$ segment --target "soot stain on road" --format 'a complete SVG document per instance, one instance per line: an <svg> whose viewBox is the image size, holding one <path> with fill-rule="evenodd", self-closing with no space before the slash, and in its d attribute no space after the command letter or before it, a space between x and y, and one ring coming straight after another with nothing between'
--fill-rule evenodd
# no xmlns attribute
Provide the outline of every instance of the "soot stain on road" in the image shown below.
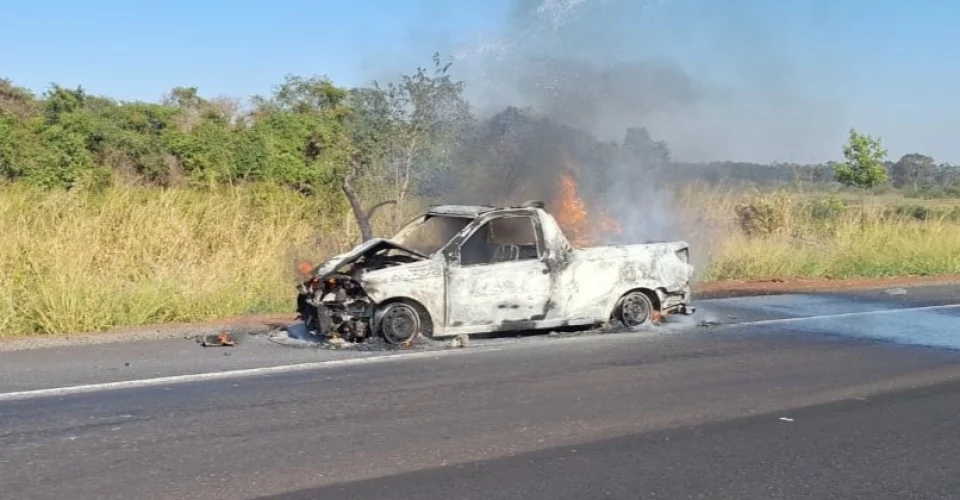
<svg viewBox="0 0 960 500"><path fill-rule="evenodd" d="M264 338L277 345L299 349L311 349L319 351L360 352L402 352L433 351L466 348L471 344L483 346L495 343L499 345L524 342L550 342L573 338L585 338L615 335L628 335L632 334L645 337L678 334L695 329L698 324L697 318L693 316L673 315L664 317L657 325L648 325L636 331L610 328L587 328L579 327L559 328L552 331L529 331L495 332L470 335L468 340L458 337L447 339L434 339L421 337L406 346L393 345L377 337L360 342L333 341L310 334L301 322L263 334L253 335Z"/></svg>

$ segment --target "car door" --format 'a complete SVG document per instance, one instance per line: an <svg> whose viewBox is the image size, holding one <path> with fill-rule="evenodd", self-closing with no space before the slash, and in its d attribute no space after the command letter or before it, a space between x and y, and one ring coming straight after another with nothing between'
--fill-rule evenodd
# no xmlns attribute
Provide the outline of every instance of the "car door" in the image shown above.
<svg viewBox="0 0 960 500"><path fill-rule="evenodd" d="M530 215L503 215L492 218L479 226L458 244L456 250L447 254L445 284L447 327L454 328L501 330L531 328L534 322L545 318L552 288L552 274L545 259L542 233Z"/></svg>

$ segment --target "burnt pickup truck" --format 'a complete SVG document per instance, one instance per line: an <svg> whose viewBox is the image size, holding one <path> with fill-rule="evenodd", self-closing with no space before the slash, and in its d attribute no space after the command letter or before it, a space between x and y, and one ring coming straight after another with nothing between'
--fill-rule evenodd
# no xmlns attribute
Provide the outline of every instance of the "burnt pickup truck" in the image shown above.
<svg viewBox="0 0 960 500"><path fill-rule="evenodd" d="M675 313L692 314L690 284L693 275L688 244L682 241L574 248L541 201L514 207L465 206L447 205L433 207L388 239L372 239L315 267L298 287L297 307L300 318L314 334L356 342L379 335L391 344L406 344L421 336L437 338L501 331L553 329L568 326L604 325L635 330L663 315Z"/></svg>

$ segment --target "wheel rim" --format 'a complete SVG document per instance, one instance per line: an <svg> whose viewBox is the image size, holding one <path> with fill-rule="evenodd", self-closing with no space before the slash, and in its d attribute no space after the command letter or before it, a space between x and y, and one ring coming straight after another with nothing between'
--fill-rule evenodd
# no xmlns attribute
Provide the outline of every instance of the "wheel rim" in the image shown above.
<svg viewBox="0 0 960 500"><path fill-rule="evenodd" d="M640 326L647 322L650 316L650 304L647 298L638 293L633 293L624 298L621 307L621 321L628 327L635 327Z"/></svg>
<svg viewBox="0 0 960 500"><path fill-rule="evenodd" d="M381 330L385 340L392 344L400 344L411 341L419 334L420 328L420 318L416 311L411 307L405 304L393 304L385 312L381 320Z"/></svg>

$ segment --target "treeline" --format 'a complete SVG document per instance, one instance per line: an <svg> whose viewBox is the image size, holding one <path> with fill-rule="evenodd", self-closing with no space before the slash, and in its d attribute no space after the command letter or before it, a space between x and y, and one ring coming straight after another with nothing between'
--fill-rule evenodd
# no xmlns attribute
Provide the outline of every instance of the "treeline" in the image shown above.
<svg viewBox="0 0 960 500"><path fill-rule="evenodd" d="M175 87L159 103L124 102L57 85L38 96L8 80L0 80L0 180L50 188L97 189L113 184L136 184L168 187L262 182L278 184L306 194L327 197L353 213L364 236L370 235L370 211L386 202L401 205L413 197L493 204L532 198L550 200L559 171L574 175L585 196L599 196L626 176L650 176L670 166L670 155L665 143L654 141L644 128L627 129L621 142L607 143L527 109L507 108L492 116L477 117L464 97L464 84L449 77L450 64L435 56L433 68L420 68L388 84L343 89L326 78L288 77L269 94L244 101L226 98L206 99L193 87Z"/></svg>
<svg viewBox="0 0 960 500"><path fill-rule="evenodd" d="M813 184L836 184L834 163L816 164L797 164L783 163L767 164L740 162L708 162L706 163L675 163L674 168L667 172L668 177L676 181L681 181L685 178L701 180L709 184L732 183L751 183L759 185L808 183ZM912 195L943 196L953 196L960 197L960 167L945 163L937 164L931 156L913 153L905 155L897 161L886 161L885 165L887 173L888 187L903 190Z"/></svg>
<svg viewBox="0 0 960 500"><path fill-rule="evenodd" d="M607 196L625 181L684 181L772 183L833 183L833 165L756 164L731 162L694 164L673 162L668 146L641 127L625 130L621 141L605 142L528 109L508 108L490 117L477 117L464 97L464 83L450 79L448 64L435 55L433 69L420 68L390 84L345 89L324 78L288 77L269 94L244 101L226 98L206 99L193 87L176 87L158 103L124 102L55 84L40 96L0 78L0 179L49 187L97 189L117 182L163 186L230 184L248 182L276 183L309 194L332 194L353 211L363 232L369 232L369 208L384 202L401 204L412 196L493 202L523 198L548 199L559 171L570 171L589 196ZM934 187L947 190L960 188L960 170L916 153L886 164L894 187L920 191Z"/></svg>
<svg viewBox="0 0 960 500"><path fill-rule="evenodd" d="M0 81L0 179L49 187L98 189L116 182L164 186L233 184L247 182L276 183L312 195L321 195L346 201L356 215L365 236L369 236L369 201L387 186L391 200L400 204L423 178L451 162L455 141L470 118L461 83L452 81L445 73L450 66L437 59L434 73L422 69L384 87L342 89L326 78L289 77L268 96L257 96L246 102L229 99L204 99L194 87L175 88L159 103L123 102L56 85L39 97L7 80Z"/></svg>

